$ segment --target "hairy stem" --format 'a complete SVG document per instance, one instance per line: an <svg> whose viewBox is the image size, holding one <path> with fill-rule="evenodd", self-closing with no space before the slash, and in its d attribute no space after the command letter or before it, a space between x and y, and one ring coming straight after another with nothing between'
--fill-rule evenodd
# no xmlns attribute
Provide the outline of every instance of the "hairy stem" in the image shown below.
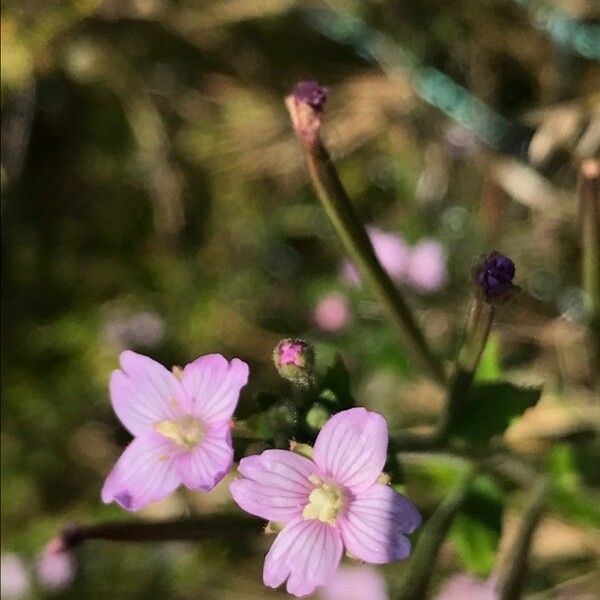
<svg viewBox="0 0 600 600"><path fill-rule="evenodd" d="M421 330L416 321L410 308L378 260L366 231L355 211L326 148L317 135L307 139L298 134L301 140L308 171L319 199L346 251L362 275L378 296L399 333L405 347L416 364L442 385L446 381L441 364L429 347Z"/></svg>
<svg viewBox="0 0 600 600"><path fill-rule="evenodd" d="M219 538L237 539L242 535L254 533L260 533L263 529L263 525L259 519L237 514L219 514L199 518L181 519L157 522L137 521L117 521L101 523L93 525L74 525L67 528L60 534L59 538L62 542L64 550L68 550L90 540L101 540L136 543L167 541L201 540Z"/></svg>
<svg viewBox="0 0 600 600"><path fill-rule="evenodd" d="M466 497L477 471L473 467L469 467L455 488L435 511L423 528L413 552L402 586L401 592L396 596L396 600L421 600L426 597L434 566L441 546L454 519Z"/></svg>
<svg viewBox="0 0 600 600"><path fill-rule="evenodd" d="M520 600L523 591L528 562L528 556L533 537L542 515L546 503L549 487L549 481L544 478L535 485L530 500L522 518L519 531L511 549L506 558L504 566L500 571L498 589L498 600Z"/></svg>

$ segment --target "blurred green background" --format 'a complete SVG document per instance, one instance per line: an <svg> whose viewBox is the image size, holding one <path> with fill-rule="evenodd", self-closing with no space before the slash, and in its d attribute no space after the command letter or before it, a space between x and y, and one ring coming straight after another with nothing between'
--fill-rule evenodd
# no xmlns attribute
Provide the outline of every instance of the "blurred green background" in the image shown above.
<svg viewBox="0 0 600 600"><path fill-rule="evenodd" d="M167 365L184 364L209 351L244 358L251 366L251 382L242 395L243 410L251 413L260 391L290 395L269 362L272 348L283 335L300 335L315 342L323 369L340 353L351 375L356 401L386 413L391 429L432 424L442 402L440 391L412 370L395 336L366 289L346 287L340 279L341 248L313 195L282 99L300 79L313 77L330 88L324 136L361 218L412 243L435 237L446 251L449 279L443 289L427 294L405 290L434 347L447 362L455 356L467 307L470 270L480 254L496 248L514 257L521 296L501 309L480 377L544 386L543 398L505 437L513 450L535 465L547 465L573 495L543 521L536 539L526 598L555 598L567 587L575 598L593 598L600 554L598 437L599 405L586 329L575 188L579 160L598 154L600 143L600 13L594 0L321 1L275 0L168 1L164 0L2 0L2 553L18 553L29 566L50 538L68 523L128 518L118 507L100 504L100 485L128 438L111 411L106 383L122 349L133 348ZM66 598L275 598L278 594L263 589L260 574L266 540L130 546L91 542L79 551L74 585L56 595ZM460 530L444 545L435 579L466 569L487 576L523 502L522 494L500 490L504 509L496 537L466 541ZM405 465L405 487L426 516L441 499L454 477L453 467L433 459L423 467ZM180 493L142 513L146 519L209 512L230 503L225 482L209 494ZM348 297L354 318L343 330L319 331L312 314L320 298L334 291ZM383 568L394 591L404 565ZM37 598L53 595L34 582L28 594Z"/></svg>

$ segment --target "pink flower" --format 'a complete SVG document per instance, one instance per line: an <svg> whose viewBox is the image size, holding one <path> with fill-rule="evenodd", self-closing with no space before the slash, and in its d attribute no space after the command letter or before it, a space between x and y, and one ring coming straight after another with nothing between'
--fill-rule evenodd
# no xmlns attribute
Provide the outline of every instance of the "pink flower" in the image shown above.
<svg viewBox="0 0 600 600"><path fill-rule="evenodd" d="M480 580L467 575L456 575L449 579L435 600L497 600L498 595L495 589L495 584L493 580Z"/></svg>
<svg viewBox="0 0 600 600"><path fill-rule="evenodd" d="M280 450L266 450L260 455L243 458L238 469L244 477L233 481L230 486L233 499L247 512L285 525L266 556L263 573L264 585L276 588L287 579L287 592L298 596L307 595L328 581L338 567L344 548L354 557L370 563L381 564L405 558L410 554L410 541L402 534L414 531L421 522L419 512L408 499L378 481L386 460L388 437L387 423L382 416L362 408L355 408L335 414L323 427L316 440L312 460L290 451Z"/></svg>
<svg viewBox="0 0 600 600"><path fill-rule="evenodd" d="M378 571L371 567L365 566L350 567L346 566L340 566L330 579L320 590L319 595L322 600L388 600L389 597L387 592L385 579Z"/></svg>
<svg viewBox="0 0 600 600"><path fill-rule="evenodd" d="M181 483L190 489L211 490L230 469L233 458L229 421L236 407L241 388L248 382L248 365L236 358L229 363L220 354L202 356L174 374L150 358L125 350L120 356L121 369L113 372L110 383L111 400L115 413L134 438L123 453L106 480L102 492L102 499L106 504L114 500L126 509L134 511L170 495Z"/></svg>
<svg viewBox="0 0 600 600"><path fill-rule="evenodd" d="M51 592L59 592L69 587L75 576L76 565L74 558L71 553L66 551L52 552L47 549L42 554L37 563L36 568L38 578L42 586L47 590Z"/></svg>
<svg viewBox="0 0 600 600"><path fill-rule="evenodd" d="M351 318L350 306L346 298L342 294L333 293L327 295L320 299L314 310L313 317L315 322L320 329L327 332L334 332L343 329L349 322Z"/></svg>
<svg viewBox="0 0 600 600"><path fill-rule="evenodd" d="M443 248L436 240L422 240L411 250L408 262L407 273L408 282L414 287L423 291L433 291L438 289L446 283L447 277L446 262Z"/></svg>
<svg viewBox="0 0 600 600"><path fill-rule="evenodd" d="M31 587L30 576L24 563L20 557L14 553L2 554L0 561L0 597L4 600L17 600L26 596L29 592Z"/></svg>
<svg viewBox="0 0 600 600"><path fill-rule="evenodd" d="M404 279L408 265L410 250L400 235L392 233L385 232L373 226L368 226L367 231L375 253L382 266L393 280L399 283ZM358 285L360 282L360 276L355 266L348 260L342 264L342 278L348 283L352 285Z"/></svg>

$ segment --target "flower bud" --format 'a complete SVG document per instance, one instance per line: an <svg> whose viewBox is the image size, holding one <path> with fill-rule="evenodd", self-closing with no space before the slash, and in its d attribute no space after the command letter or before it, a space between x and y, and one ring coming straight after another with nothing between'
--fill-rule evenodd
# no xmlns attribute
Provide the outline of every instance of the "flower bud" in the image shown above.
<svg viewBox="0 0 600 600"><path fill-rule="evenodd" d="M317 431L321 429L330 416L329 411L323 405L319 403L315 403L310 409L306 415L306 422L310 428Z"/></svg>
<svg viewBox="0 0 600 600"><path fill-rule="evenodd" d="M313 347L306 342L300 339L295 339L287 338L280 341L275 348L273 354L273 360L278 373L285 379L299 386L308 386L313 381L314 361L315 357Z"/></svg>
<svg viewBox="0 0 600 600"><path fill-rule="evenodd" d="M327 96L327 88L320 86L316 81L302 81L296 85L292 93L286 97L285 102L289 112L295 130L300 139L309 146L313 146L316 142L321 125L321 120Z"/></svg>
<svg viewBox="0 0 600 600"><path fill-rule="evenodd" d="M515 264L510 258L494 250L475 270L474 281L487 301L489 302L507 297L515 288L512 282L515 274Z"/></svg>
<svg viewBox="0 0 600 600"><path fill-rule="evenodd" d="M307 80L298 83L294 89L293 92L294 97L299 101L309 105L315 112L322 112L327 98L328 91L326 87L320 86L315 80Z"/></svg>

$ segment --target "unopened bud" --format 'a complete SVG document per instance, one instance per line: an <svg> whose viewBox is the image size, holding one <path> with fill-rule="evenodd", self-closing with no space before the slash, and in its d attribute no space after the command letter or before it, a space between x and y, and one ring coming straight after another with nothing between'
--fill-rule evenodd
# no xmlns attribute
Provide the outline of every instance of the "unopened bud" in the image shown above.
<svg viewBox="0 0 600 600"><path fill-rule="evenodd" d="M297 134L306 144L313 145L316 141L321 124L321 118L326 100L327 96L327 88L320 86L316 81L302 81L296 85L292 93L285 99L286 105L290 113L291 119Z"/></svg>
<svg viewBox="0 0 600 600"><path fill-rule="evenodd" d="M512 292L517 288L512 283L515 273L515 264L510 258L498 252L494 251L475 269L474 281L483 295L485 299L489 302L506 298Z"/></svg>
<svg viewBox="0 0 600 600"><path fill-rule="evenodd" d="M321 429L330 416L329 411L321 404L315 403L311 408L306 415L306 422L310 428L317 431Z"/></svg>
<svg viewBox="0 0 600 600"><path fill-rule="evenodd" d="M310 385L313 380L313 376L315 356L313 347L306 342L300 339L292 339L288 338L280 341L274 349L273 359L276 369L283 378L297 385L305 387Z"/></svg>

